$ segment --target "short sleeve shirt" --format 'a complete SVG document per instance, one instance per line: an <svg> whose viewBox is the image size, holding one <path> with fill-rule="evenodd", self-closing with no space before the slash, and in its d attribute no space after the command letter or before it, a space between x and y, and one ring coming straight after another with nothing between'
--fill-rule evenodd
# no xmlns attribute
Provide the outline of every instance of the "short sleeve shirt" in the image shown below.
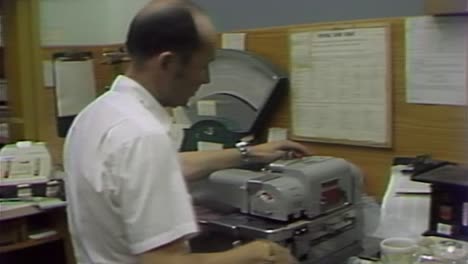
<svg viewBox="0 0 468 264"><path fill-rule="evenodd" d="M68 133L64 149L64 166L66 174L66 189L68 204L68 220L75 253L78 263L139 263L138 255L178 239L198 232L190 197L181 170L175 145L170 136L170 118L165 109L143 87L133 80L124 76L118 76L114 82L111 89L88 106L77 116Z"/></svg>

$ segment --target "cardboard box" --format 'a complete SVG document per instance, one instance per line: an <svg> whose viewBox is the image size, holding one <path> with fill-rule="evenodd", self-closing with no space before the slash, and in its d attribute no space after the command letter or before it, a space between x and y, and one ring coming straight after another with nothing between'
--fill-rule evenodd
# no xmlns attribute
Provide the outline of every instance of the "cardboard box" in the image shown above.
<svg viewBox="0 0 468 264"><path fill-rule="evenodd" d="M468 0L425 0L425 13L429 15L468 15Z"/></svg>

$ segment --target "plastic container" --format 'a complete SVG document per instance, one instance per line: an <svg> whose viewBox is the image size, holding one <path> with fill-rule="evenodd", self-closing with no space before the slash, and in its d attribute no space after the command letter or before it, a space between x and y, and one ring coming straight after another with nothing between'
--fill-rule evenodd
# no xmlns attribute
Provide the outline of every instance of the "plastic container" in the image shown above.
<svg viewBox="0 0 468 264"><path fill-rule="evenodd" d="M432 246L432 250L434 255L444 261L444 263L453 264L465 264L467 260L467 248L460 242L452 240L442 240Z"/></svg>
<svg viewBox="0 0 468 264"><path fill-rule="evenodd" d="M415 264L463 264L468 264L468 252L466 246L462 243L458 241L452 240L442 240L432 244L427 247L428 251L424 252L425 253L419 255L414 263Z"/></svg>

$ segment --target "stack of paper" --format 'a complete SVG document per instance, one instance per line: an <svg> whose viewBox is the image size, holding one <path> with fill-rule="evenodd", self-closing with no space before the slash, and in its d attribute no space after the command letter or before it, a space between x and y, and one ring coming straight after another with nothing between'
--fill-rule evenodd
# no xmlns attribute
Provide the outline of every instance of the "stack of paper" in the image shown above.
<svg viewBox="0 0 468 264"><path fill-rule="evenodd" d="M393 237L397 236L415 238L420 237L428 228L430 209L430 190L427 184L411 182L409 176L402 173L406 166L399 165L393 167L391 176L384 198L381 209L381 216L379 226L373 236L383 238Z"/></svg>

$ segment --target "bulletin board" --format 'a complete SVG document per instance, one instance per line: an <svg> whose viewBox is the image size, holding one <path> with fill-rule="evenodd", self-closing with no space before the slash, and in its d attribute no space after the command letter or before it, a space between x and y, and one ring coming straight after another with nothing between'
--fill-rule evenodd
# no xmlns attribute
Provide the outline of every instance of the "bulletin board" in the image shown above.
<svg viewBox="0 0 468 264"><path fill-rule="evenodd" d="M378 147L391 147L391 71L390 24L374 24L357 25L335 25L331 27L312 27L308 29L290 30L289 37L289 53L291 122L290 123L291 138L303 141L323 142Z"/></svg>

